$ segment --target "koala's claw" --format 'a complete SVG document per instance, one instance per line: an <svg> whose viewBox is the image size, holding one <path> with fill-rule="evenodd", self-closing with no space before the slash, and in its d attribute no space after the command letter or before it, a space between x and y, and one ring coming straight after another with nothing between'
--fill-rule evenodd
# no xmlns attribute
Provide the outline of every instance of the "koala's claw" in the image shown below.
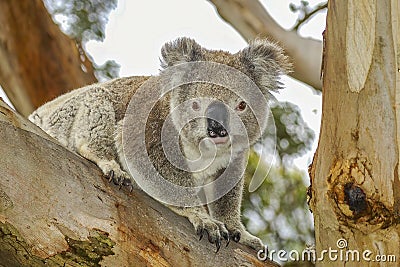
<svg viewBox="0 0 400 267"><path fill-rule="evenodd" d="M206 232L210 243L215 244L216 248L216 253L220 250L222 241L222 238L226 240L228 244L229 242L229 233L223 223L216 220L210 220L208 219L204 220L200 220L195 228L196 229L196 233L199 237L199 242L203 237Z"/></svg>
<svg viewBox="0 0 400 267"><path fill-rule="evenodd" d="M241 236L241 232L239 231L234 231L231 235L232 240L237 243L238 242L240 241Z"/></svg>
<svg viewBox="0 0 400 267"><path fill-rule="evenodd" d="M108 180L111 184L111 182L115 183L113 184L119 186L119 190L123 187L121 186L125 186L129 187L129 191L132 192L133 190L133 185L131 179L123 177L117 177L115 174L114 170L110 170L106 176L108 179Z"/></svg>
<svg viewBox="0 0 400 267"><path fill-rule="evenodd" d="M106 178L108 178L109 183L113 182L116 185L120 185L120 178L116 177L114 170L110 170L106 176Z"/></svg>
<svg viewBox="0 0 400 267"><path fill-rule="evenodd" d="M218 238L215 243L216 245L216 249L217 247L216 253L220 250L221 244L221 240L222 239Z"/></svg>
<svg viewBox="0 0 400 267"><path fill-rule="evenodd" d="M223 231L222 230L222 234L221 232L223 238L226 240L226 247L229 245L230 241L229 233L227 233Z"/></svg>
<svg viewBox="0 0 400 267"><path fill-rule="evenodd" d="M117 185L121 190L122 186L126 186L130 187L130 192L131 190L132 192L134 183L131 179L130 175L126 172L121 169L119 164L117 163L113 160L110 161L106 160L102 160L104 161L97 162L97 164L103 172L105 176L111 184L112 181L115 185Z"/></svg>
<svg viewBox="0 0 400 267"><path fill-rule="evenodd" d="M198 227L197 232L196 234L200 236L199 239L199 241L201 241L203 237L204 233L204 228L199 228Z"/></svg>
<svg viewBox="0 0 400 267"><path fill-rule="evenodd" d="M129 179L124 178L123 181L123 185L129 187L129 191L132 192L133 190L133 185L131 180Z"/></svg>
<svg viewBox="0 0 400 267"><path fill-rule="evenodd" d="M207 232L209 242L213 244L215 243L216 247L216 252L214 253L218 253L219 249L220 251L221 243L221 237L222 236L218 235L214 237L210 234L209 233L205 228L203 232Z"/></svg>
<svg viewBox="0 0 400 267"><path fill-rule="evenodd" d="M115 174L113 170L112 170L108 173L107 178L108 176L108 180L110 183L114 180L114 176Z"/></svg>

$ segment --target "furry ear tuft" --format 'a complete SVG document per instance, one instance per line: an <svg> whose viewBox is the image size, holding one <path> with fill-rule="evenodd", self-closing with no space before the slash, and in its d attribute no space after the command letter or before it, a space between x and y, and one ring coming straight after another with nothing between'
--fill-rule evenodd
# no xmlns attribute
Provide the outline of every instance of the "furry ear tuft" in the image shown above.
<svg viewBox="0 0 400 267"><path fill-rule="evenodd" d="M194 61L199 61L203 60L203 56L202 47L192 39L186 37L182 37L170 42L164 44L161 50L162 59L160 59L162 68L166 68L177 64L182 63Z"/></svg>
<svg viewBox="0 0 400 267"><path fill-rule="evenodd" d="M265 89L272 91L274 91L281 88L281 84L278 79L280 75L289 73L292 69L292 65L288 57L284 53L283 49L277 44L266 39L257 39L249 43L249 46L241 51L242 57L254 79L256 83L262 90Z"/></svg>

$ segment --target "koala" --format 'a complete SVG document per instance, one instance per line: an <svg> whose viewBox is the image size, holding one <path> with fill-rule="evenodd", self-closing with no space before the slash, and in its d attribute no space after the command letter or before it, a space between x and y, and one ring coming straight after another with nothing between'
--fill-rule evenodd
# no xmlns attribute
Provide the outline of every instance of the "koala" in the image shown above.
<svg viewBox="0 0 400 267"><path fill-rule="evenodd" d="M128 166L130 155L135 153L135 146L123 149L123 124L132 124L131 132L126 133L124 138L135 141L133 133L137 127L146 127L145 146L151 162L163 178L179 186L192 187L206 184L217 180L230 163L238 170L243 169L247 158L249 147L259 140L265 131L267 118L263 118L263 124L257 121L252 109L266 110L267 106L250 107L242 97L223 86L206 82L186 83L178 86L159 99L152 109L145 124L139 120L132 119L127 113L128 105L141 86L152 80L147 90L163 85L163 79L158 77L137 76L115 79L102 83L94 84L69 92L41 106L29 116L29 120L38 126L64 146L96 164L110 181L120 185L128 185L136 189L135 180L131 177ZM173 68L186 63L207 62L227 66L247 76L257 86L257 90L265 99L270 99L270 92L282 88L279 76L290 71L291 65L288 58L277 44L264 39L255 40L242 50L233 54L228 52L205 49L190 38L179 38L165 44L161 50L161 74L166 73L176 80L182 79L182 74L175 76ZM234 172L235 184L227 193L213 200L213 190L199 193L199 198L212 199L207 205L181 206L167 205L176 213L187 218L191 222L200 240L206 233L209 241L215 245L218 251L223 240L228 244L231 240L239 242L258 250L263 248L262 241L248 232L242 224L240 210L244 183L243 172ZM168 134L177 136L180 149L186 159L185 164L198 159L200 165L205 160L212 162L204 168L194 171L183 170L170 163L162 145L162 128L170 114L174 131ZM235 138L234 132L243 130L247 132L247 142L238 141L233 145ZM241 130L238 123L234 118L241 120ZM224 79L224 74L214 73ZM139 104L136 111L141 112ZM180 112L172 112L178 108Z"/></svg>

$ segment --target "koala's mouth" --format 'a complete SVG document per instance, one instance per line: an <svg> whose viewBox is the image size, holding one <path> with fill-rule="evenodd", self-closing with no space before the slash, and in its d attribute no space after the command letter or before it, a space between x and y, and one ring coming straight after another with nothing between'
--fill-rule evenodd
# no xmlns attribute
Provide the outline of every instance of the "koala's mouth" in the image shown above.
<svg viewBox="0 0 400 267"><path fill-rule="evenodd" d="M209 128L208 127L207 132L208 137L210 137L213 143L218 144L224 144L228 142L229 138L228 131L223 128L219 129L213 128Z"/></svg>
<svg viewBox="0 0 400 267"><path fill-rule="evenodd" d="M216 144L224 144L228 142L229 138L230 137L226 136L224 137L219 137L211 138L212 142Z"/></svg>

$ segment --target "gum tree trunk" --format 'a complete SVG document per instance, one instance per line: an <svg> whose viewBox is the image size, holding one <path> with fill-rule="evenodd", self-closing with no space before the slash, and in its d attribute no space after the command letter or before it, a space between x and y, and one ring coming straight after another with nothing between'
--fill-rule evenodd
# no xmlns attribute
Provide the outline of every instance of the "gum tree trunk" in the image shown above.
<svg viewBox="0 0 400 267"><path fill-rule="evenodd" d="M335 261L333 252L331 260L326 253L323 262L318 261L317 266L378 266L378 255L384 255L386 261L394 261L393 255L397 256L397 265L400 260L400 193L399 160L400 134L400 9L398 0L379 1L367 0L356 0L340 1L330 0L328 8L323 76L323 100L322 123L319 144L310 172L312 184L310 205L314 214L315 222L317 256L321 256L323 250L337 250ZM393 263L386 262L379 266L397 266ZM361 262L353 261L358 253Z"/></svg>
<svg viewBox="0 0 400 267"><path fill-rule="evenodd" d="M61 32L59 28L53 21L47 11L42 0L20 0L16 1L0 0L0 84L15 107L25 117L42 104L58 96L71 90L97 81L94 75L92 64L86 56L83 50L78 47L76 42Z"/></svg>

